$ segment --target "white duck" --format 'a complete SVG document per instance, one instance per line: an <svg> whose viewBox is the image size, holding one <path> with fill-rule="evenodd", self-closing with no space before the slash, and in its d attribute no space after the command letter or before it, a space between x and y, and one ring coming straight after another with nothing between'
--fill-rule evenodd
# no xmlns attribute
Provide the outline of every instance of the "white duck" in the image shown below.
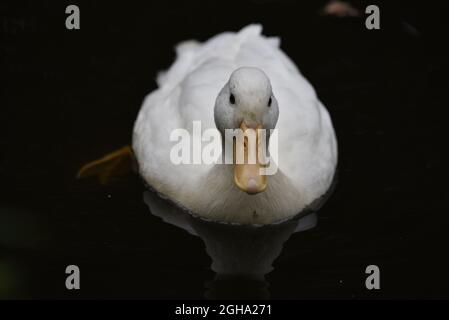
<svg viewBox="0 0 449 320"><path fill-rule="evenodd" d="M177 59L168 71L159 75L157 80L159 88L146 97L135 124L133 136L133 148L141 175L151 187L180 206L201 217L212 220L245 224L270 224L296 215L328 190L332 182L337 162L337 148L336 139L329 114L317 97L313 88L279 47L279 39L263 37L260 25L249 25L237 33L228 32L220 34L201 44L195 41L183 42L177 46ZM201 129L217 128L224 135L224 130L238 128L244 126L278 130L278 170L275 175L260 178L244 165L224 164L174 164L170 159L170 151L175 143L169 139L173 129L184 128L193 134L192 121L201 121Z"/></svg>

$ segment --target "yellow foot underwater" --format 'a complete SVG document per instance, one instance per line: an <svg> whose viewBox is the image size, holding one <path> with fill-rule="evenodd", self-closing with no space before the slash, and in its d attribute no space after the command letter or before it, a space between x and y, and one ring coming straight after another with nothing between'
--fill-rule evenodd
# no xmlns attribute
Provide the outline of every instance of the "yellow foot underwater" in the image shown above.
<svg viewBox="0 0 449 320"><path fill-rule="evenodd" d="M77 178L80 179L93 176L98 176L100 183L104 185L108 184L114 177L118 176L123 175L132 171L135 161L134 154L131 147L128 145L105 155L101 158L93 161L86 164L78 171Z"/></svg>

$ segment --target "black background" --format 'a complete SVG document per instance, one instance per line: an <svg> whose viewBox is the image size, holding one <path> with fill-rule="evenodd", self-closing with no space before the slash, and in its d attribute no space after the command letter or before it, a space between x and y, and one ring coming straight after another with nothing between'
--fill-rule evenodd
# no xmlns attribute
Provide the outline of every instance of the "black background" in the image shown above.
<svg viewBox="0 0 449 320"><path fill-rule="evenodd" d="M154 79L158 71L167 68L175 58L173 46L180 41L193 38L203 41L220 32L239 29L252 22L262 22L265 35L281 36L283 48L313 85L332 116L339 143L339 177L335 192L319 213L319 223L315 229L291 237L267 278L272 298L449 298L448 224L447 149L448 92L445 9L441 3L379 3L382 29L369 31L365 27L363 9L368 3L355 3L362 11L362 17L341 19L321 16L317 13L326 2L262 1L233 2L7 1L0 4L2 36L1 44L0 182L0 298L200 298L204 296L205 284L214 277L202 241L152 216L142 200L143 185L136 175L127 175L106 186L101 186L94 180L75 180L76 172L83 164L130 142L133 123L145 95L156 88ZM75 263L82 269L81 291L65 290L65 266ZM365 266L375 264L381 268L381 291L365 290ZM65 6L78 4L81 12L81 30L65 29Z"/></svg>

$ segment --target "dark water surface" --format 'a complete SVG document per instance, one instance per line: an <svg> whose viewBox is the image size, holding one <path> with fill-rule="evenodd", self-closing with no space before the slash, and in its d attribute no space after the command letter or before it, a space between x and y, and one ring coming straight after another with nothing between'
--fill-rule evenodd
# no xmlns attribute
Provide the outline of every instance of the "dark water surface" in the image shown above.
<svg viewBox="0 0 449 320"><path fill-rule="evenodd" d="M364 18L339 19L319 16L317 12L323 3L300 6L288 1L256 1L218 6L201 2L181 4L169 2L150 4L81 1L81 31L65 30L65 1L9 1L0 5L3 39L1 43L3 80L0 113L0 298L189 298L243 296L283 298L449 298L447 156L448 85L447 51L443 49L442 9L437 7L381 7L381 30L369 31L364 27ZM302 232L300 220L261 231L228 229L221 226L177 216L178 226L162 221L157 213L173 211L151 197L136 174L126 174L104 187L94 179L76 180L76 172L82 165L130 142L133 123L145 95L156 87L154 79L157 71L168 67L174 58L173 45L188 38L203 40L224 30L237 30L251 22L261 22L267 35L281 36L283 48L313 85L332 116L339 143L339 174L335 192L317 215L317 227ZM65 266L76 264L81 268L81 291L65 290ZM379 266L381 273L381 291L365 289L365 267L371 264ZM241 268L252 276L232 280L220 273Z"/></svg>

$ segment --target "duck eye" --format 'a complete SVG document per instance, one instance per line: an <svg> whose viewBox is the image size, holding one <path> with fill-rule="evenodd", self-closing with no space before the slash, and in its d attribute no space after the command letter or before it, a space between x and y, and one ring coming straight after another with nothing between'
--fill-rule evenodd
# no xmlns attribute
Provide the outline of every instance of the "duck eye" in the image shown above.
<svg viewBox="0 0 449 320"><path fill-rule="evenodd" d="M268 101L268 107L271 107L272 102L272 98L270 97Z"/></svg>
<svg viewBox="0 0 449 320"><path fill-rule="evenodd" d="M229 100L231 104L235 104L235 98L233 94L230 94L230 96Z"/></svg>

